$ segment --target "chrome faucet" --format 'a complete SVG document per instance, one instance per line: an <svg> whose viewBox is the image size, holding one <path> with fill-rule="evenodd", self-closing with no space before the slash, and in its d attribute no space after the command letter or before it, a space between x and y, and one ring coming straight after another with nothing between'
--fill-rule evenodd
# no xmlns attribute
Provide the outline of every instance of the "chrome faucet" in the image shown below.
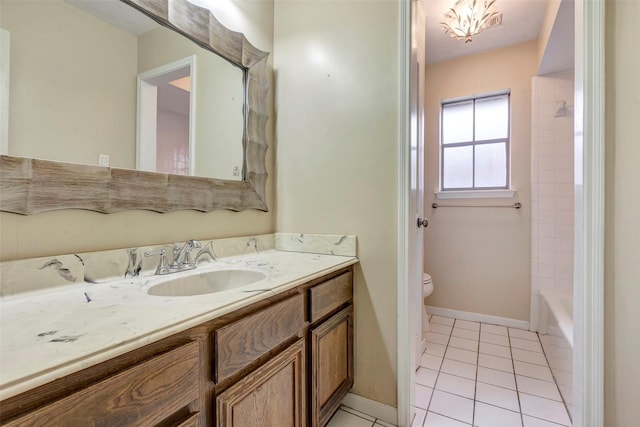
<svg viewBox="0 0 640 427"><path fill-rule="evenodd" d="M180 248L178 242L174 242L173 251L173 262L169 265L167 265L166 258L166 252L164 248L157 251L149 251L144 253L145 257L159 255L160 259L159 264L156 269L155 275L161 275L188 270L196 268L196 263L191 260L191 251L195 248L201 248L200 242L196 240L189 240Z"/></svg>
<svg viewBox="0 0 640 427"><path fill-rule="evenodd" d="M174 256L173 262L169 265L170 269L177 271L192 269L196 267L196 264L192 261L190 256L191 252L194 248L198 249L201 248L200 242L196 240L188 240L180 249L178 242L174 242L173 252Z"/></svg>
<svg viewBox="0 0 640 427"><path fill-rule="evenodd" d="M157 251L148 251L144 253L144 256L147 257L158 255L160 256L160 260L155 272L156 275L160 275L167 274L172 272L166 262L166 249L161 249Z"/></svg>

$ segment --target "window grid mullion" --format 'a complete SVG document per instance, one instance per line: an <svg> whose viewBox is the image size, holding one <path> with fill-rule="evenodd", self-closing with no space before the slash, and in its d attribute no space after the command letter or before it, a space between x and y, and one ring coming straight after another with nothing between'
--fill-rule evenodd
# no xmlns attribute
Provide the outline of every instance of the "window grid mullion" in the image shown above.
<svg viewBox="0 0 640 427"><path fill-rule="evenodd" d="M493 189L508 188L511 165L510 158L510 130L511 126L510 95L508 92L503 95L507 97L507 134L506 138L501 138L488 140L476 141L476 101L479 99L490 98L488 97L482 97L472 98L472 140L468 141L444 144L444 114L445 106L450 103L442 103L442 113L440 119L440 143L441 147L440 154L440 174L441 188L448 190L474 190L479 189L476 185L476 149L478 145L482 145L496 143L504 143L505 147L506 163L506 167L505 186L495 187L482 187L482 189ZM472 150L472 186L463 188L448 188L444 187L444 154L446 148L460 147L471 146ZM450 102L454 104L462 101Z"/></svg>
<svg viewBox="0 0 640 427"><path fill-rule="evenodd" d="M472 151L472 188L476 189L475 180L475 166L476 138L475 131L476 109L476 101L474 98L473 102L472 117L472 138L473 142Z"/></svg>
<svg viewBox="0 0 640 427"><path fill-rule="evenodd" d="M444 145L444 147L456 147L461 146L476 145L480 145L496 143L507 142L508 138L497 138L499 139L495 139L476 141L468 141L453 143L449 143Z"/></svg>

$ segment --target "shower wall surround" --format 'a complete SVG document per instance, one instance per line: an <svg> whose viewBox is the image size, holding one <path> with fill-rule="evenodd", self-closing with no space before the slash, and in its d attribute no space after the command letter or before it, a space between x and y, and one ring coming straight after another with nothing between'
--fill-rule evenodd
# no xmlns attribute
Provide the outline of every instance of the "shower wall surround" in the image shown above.
<svg viewBox="0 0 640 427"><path fill-rule="evenodd" d="M541 291L549 291L566 295L573 295L573 225L574 221L573 174L574 170L573 145L573 108L574 90L573 69L556 73L532 77L532 132L531 163L532 185L531 266L531 328L536 331L538 322L538 296Z"/></svg>
<svg viewBox="0 0 640 427"><path fill-rule="evenodd" d="M144 272L151 274L158 264L158 256L144 257L144 252L164 248L167 252L169 261L171 260L172 244L143 247L127 248L106 251L66 254L46 257L0 262L0 298L8 297L26 292L45 290L75 283L101 283L137 276ZM274 249L278 250L333 255L356 256L356 236L293 233L277 233L261 235L200 241L202 248L192 254L198 265L214 262L218 259L237 255L257 253Z"/></svg>

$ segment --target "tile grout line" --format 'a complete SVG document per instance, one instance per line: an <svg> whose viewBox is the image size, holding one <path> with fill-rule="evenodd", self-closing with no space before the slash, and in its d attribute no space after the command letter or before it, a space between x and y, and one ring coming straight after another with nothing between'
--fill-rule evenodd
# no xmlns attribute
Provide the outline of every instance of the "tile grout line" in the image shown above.
<svg viewBox="0 0 640 427"><path fill-rule="evenodd" d="M441 369L445 358L449 343L451 339L451 334L452 334L456 319L453 319L453 323L451 326L451 330L448 336L447 343L443 346L445 346L445 350L440 363L433 386L431 394L425 410L425 418L421 427L423 427L426 422L426 420L429 410L436 388L437 381L440 375ZM428 319L431 321L432 316ZM436 343L436 344L443 345L443 344Z"/></svg>
<svg viewBox="0 0 640 427"><path fill-rule="evenodd" d="M533 418L537 420L540 420L553 425L553 426L564 427L572 427L561 424L556 423L556 422L545 419L538 416L534 416L532 415L526 414L528 417Z"/></svg>
<svg viewBox="0 0 640 427"><path fill-rule="evenodd" d="M522 426L524 426L524 417L522 407L522 403L521 403L519 390L515 366L515 362L513 358L513 350L511 346L511 336L509 328L507 328L507 334L509 342L509 351L511 355L511 361L513 369L514 375L514 379L516 390L516 397L517 397L520 416Z"/></svg>
<svg viewBox="0 0 640 427"><path fill-rule="evenodd" d="M423 427L426 422L426 418L435 392L437 383L444 361L453 330L455 323L455 319L451 326L451 330L448 336L447 343L445 346L445 350L440 363L433 386L431 394L425 410L425 418L423 422Z"/></svg>
<svg viewBox="0 0 640 427"><path fill-rule="evenodd" d="M476 359L476 371L474 385L473 411L472 414L472 421L471 426L475 425L476 401L477 396L478 376L479 365L480 345L481 323L479 323L478 334L478 349Z"/></svg>
<svg viewBox="0 0 640 427"><path fill-rule="evenodd" d="M567 406L567 402L565 401L559 386L556 377L551 368L551 364L549 363L549 359L546 352L544 351L544 347L540 338L540 334L536 333L535 333L538 338L538 343L542 349L542 353L544 356L544 358L547 362L547 368L549 368L549 372L551 372L551 376L562 401L562 405L564 406L564 410L567 412L567 417L569 418L569 422L573 425L573 419L571 416L571 412L569 412L569 408ZM537 397L542 397L541 395Z"/></svg>
<svg viewBox="0 0 640 427"><path fill-rule="evenodd" d="M338 409L340 410L354 416L367 421L372 421L362 416L350 411L343 409L344 406L344 408L348 408L353 411L360 413L360 414L369 416L369 417L374 419L372 422L372 427L375 422L376 422L376 418L371 416L368 414L363 413L352 408L344 405L340 405L342 406ZM338 411L337 410L331 418L333 418Z"/></svg>
<svg viewBox="0 0 640 427"><path fill-rule="evenodd" d="M499 358L511 361L513 366L516 361L540 367L549 367L543 365L514 359L488 353L476 352L476 353ZM552 383L557 386L555 379L550 380L520 373L516 375L528 378L548 383ZM515 375L515 366L513 371L507 371L491 367L478 365L476 366L503 373L511 373ZM513 390L509 388L483 381L478 381L482 383L506 389ZM474 365L471 363L451 358L449 360L469 365ZM460 378L469 379L469 378L452 373L447 372L446 374ZM530 393L524 392L522 393L542 398L546 397ZM470 351L472 350L463 349L456 347L452 347L450 348L461 350ZM426 369L435 370L424 366L420 366ZM547 398L545 398L548 400L556 400ZM510 348L505 346L501 346L505 348ZM438 343L430 343L442 345ZM534 352L538 354L543 354L541 353Z"/></svg>
<svg viewBox="0 0 640 427"><path fill-rule="evenodd" d="M562 393L559 388L558 382L552 369L551 368L548 357L547 356L544 347L541 342L539 334L535 332L538 339L538 343L539 343L542 349L542 353L544 356L547 363L547 366L551 374L554 383L559 394L568 417L572 426L573 422L572 416L568 408L565 399Z"/></svg>

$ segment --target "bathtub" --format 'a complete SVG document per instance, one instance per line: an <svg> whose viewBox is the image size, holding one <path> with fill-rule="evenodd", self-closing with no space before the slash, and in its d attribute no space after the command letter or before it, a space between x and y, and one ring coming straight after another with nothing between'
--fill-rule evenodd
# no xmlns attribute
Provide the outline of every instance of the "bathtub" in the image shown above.
<svg viewBox="0 0 640 427"><path fill-rule="evenodd" d="M553 374L570 415L573 416L572 412L573 352L573 295L542 291L540 294L538 331L543 348Z"/></svg>

